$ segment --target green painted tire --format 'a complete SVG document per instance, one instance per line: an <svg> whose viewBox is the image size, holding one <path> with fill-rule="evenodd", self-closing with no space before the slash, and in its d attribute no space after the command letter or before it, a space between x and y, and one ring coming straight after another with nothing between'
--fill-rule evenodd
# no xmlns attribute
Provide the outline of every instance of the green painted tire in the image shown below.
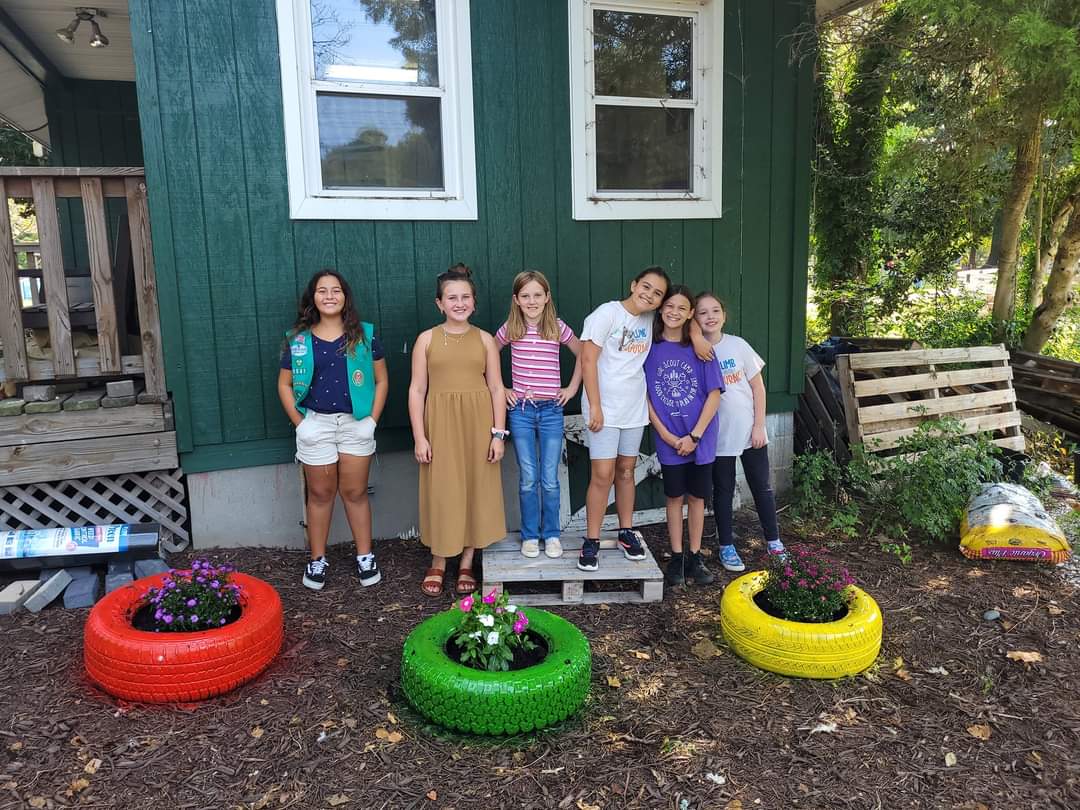
<svg viewBox="0 0 1080 810"><path fill-rule="evenodd" d="M529 620L529 629L543 637L548 646L548 655L541 663L521 670L506 672L488 672L460 665L446 656L445 647L462 614L454 609L435 615L418 625L406 639L402 654L401 681L404 693L413 707L430 720L442 726L468 733L493 735L512 734L537 730L562 721L580 708L588 692L591 675L591 655L588 641L578 628L559 616L538 609L522 608Z"/></svg>

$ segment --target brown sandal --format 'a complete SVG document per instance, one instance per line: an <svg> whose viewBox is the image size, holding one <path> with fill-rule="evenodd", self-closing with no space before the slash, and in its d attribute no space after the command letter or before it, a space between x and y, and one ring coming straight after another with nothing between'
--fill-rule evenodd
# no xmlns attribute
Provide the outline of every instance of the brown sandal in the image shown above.
<svg viewBox="0 0 1080 810"><path fill-rule="evenodd" d="M472 568L459 568L457 581L455 587L455 593L460 596L465 596L474 593L477 589L478 585L477 581L473 575Z"/></svg>
<svg viewBox="0 0 1080 810"><path fill-rule="evenodd" d="M421 590L426 596L433 597L438 597L442 594L445 569L429 568L426 572L421 584Z"/></svg>

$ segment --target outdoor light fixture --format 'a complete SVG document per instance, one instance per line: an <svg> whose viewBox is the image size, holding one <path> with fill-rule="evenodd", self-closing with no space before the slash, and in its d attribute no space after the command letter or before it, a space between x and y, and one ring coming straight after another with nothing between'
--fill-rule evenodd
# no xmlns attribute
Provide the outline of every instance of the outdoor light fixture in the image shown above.
<svg viewBox="0 0 1080 810"><path fill-rule="evenodd" d="M96 17L106 17L106 13L96 8L84 7L76 7L75 16L66 27L57 29L55 32L58 38L68 43L73 43L75 33L81 22L89 22L92 28L93 34L89 42L90 47L98 48L109 46L109 39L102 33Z"/></svg>

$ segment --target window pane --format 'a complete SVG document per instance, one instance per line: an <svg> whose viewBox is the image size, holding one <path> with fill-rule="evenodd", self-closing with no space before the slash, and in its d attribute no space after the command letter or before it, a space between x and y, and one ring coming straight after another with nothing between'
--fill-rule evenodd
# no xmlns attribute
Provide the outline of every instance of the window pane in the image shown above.
<svg viewBox="0 0 1080 810"><path fill-rule="evenodd" d="M317 94L317 106L322 174L324 187L443 189L443 176L440 113L440 100L436 98L356 95L352 94Z"/></svg>
<svg viewBox="0 0 1080 810"><path fill-rule="evenodd" d="M655 98L692 98L692 17L596 10L593 19L595 93L601 95Z"/></svg>
<svg viewBox="0 0 1080 810"><path fill-rule="evenodd" d="M316 78L341 81L376 81L438 86L438 75L435 0L310 0Z"/></svg>
<svg viewBox="0 0 1080 810"><path fill-rule="evenodd" d="M686 109L636 108L596 105L597 190L616 191L636 191L691 190L693 110Z"/></svg>

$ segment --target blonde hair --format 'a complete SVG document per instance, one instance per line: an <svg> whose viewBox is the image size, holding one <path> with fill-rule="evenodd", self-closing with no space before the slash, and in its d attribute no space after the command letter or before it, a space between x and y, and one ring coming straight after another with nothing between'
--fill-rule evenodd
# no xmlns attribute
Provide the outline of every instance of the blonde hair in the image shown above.
<svg viewBox="0 0 1080 810"><path fill-rule="evenodd" d="M537 282L548 296L548 300L541 314L537 328L540 337L545 340L558 341L560 334L555 307L551 295L550 285L543 273L533 270L527 270L517 274L513 280L512 291L513 296L517 296L525 285L533 281ZM507 321L507 340L511 342L523 339L527 330L527 324L519 305L512 299Z"/></svg>

